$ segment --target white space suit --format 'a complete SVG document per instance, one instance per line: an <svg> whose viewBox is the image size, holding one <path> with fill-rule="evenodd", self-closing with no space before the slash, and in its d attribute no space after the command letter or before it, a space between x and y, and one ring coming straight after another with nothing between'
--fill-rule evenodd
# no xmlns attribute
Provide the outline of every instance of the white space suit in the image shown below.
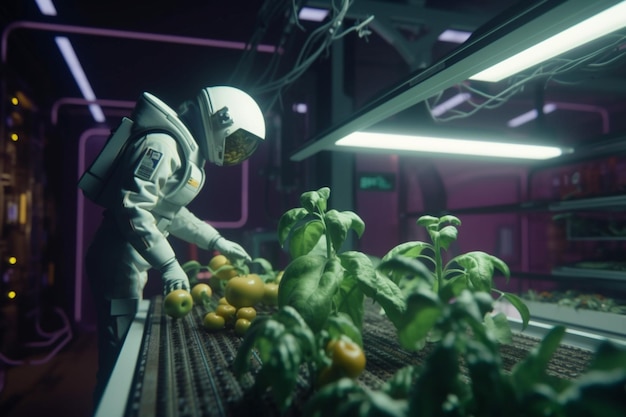
<svg viewBox="0 0 626 417"><path fill-rule="evenodd" d="M181 267L167 238L170 234L204 249L216 249L231 259L250 258L245 250L238 244L222 237L217 230L191 213L185 206L198 194L205 181L204 165L207 160L218 165L233 165L249 158L265 135L263 116L255 101L243 91L230 87L210 87L202 90L196 100L184 103L180 115L153 95L144 92L129 120L125 118L118 129L122 146L106 146L90 170L83 176L79 185L87 196L105 207L103 220L87 252L86 267L98 313L99 359L98 381L95 396L99 398L113 367L123 340L136 312L150 268L158 269L162 274L164 295L177 288L189 289L189 281ZM105 170L97 171L98 160L107 160Z"/></svg>

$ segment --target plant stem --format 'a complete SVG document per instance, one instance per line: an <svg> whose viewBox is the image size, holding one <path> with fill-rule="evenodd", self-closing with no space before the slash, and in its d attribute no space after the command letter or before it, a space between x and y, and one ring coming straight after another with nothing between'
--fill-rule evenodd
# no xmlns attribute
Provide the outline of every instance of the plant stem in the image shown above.
<svg viewBox="0 0 626 417"><path fill-rule="evenodd" d="M443 286L443 268L441 250L438 238L433 241L435 248L435 252L434 256L435 260L435 264L436 288L434 288L435 292L439 295L439 292Z"/></svg>

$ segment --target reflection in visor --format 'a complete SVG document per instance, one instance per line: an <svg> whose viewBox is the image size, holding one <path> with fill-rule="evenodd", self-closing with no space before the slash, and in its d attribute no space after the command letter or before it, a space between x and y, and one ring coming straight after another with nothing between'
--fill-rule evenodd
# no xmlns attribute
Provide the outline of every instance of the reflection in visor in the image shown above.
<svg viewBox="0 0 626 417"><path fill-rule="evenodd" d="M225 138L225 149L223 161L223 165L235 165L240 163L249 158L256 149L259 143L259 139L254 135L242 129L239 129L227 137Z"/></svg>

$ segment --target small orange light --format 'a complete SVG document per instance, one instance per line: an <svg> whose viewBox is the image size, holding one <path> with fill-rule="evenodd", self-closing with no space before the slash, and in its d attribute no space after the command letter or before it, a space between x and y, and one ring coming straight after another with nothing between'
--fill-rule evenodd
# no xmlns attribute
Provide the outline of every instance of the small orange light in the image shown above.
<svg viewBox="0 0 626 417"><path fill-rule="evenodd" d="M19 101L17 97L12 97L11 100L11 104L14 104L12 105L17 106L19 103Z"/></svg>
<svg viewBox="0 0 626 417"><path fill-rule="evenodd" d="M11 133L10 137L12 141L16 142L17 141L19 140L19 137L17 133Z"/></svg>
<svg viewBox="0 0 626 417"><path fill-rule="evenodd" d="M7 297L10 299L14 299L16 296L16 292L14 291L10 291L7 293Z"/></svg>
<svg viewBox="0 0 626 417"><path fill-rule="evenodd" d="M9 264L14 265L18 262L17 261L16 257L12 256L11 255L8 259Z"/></svg>

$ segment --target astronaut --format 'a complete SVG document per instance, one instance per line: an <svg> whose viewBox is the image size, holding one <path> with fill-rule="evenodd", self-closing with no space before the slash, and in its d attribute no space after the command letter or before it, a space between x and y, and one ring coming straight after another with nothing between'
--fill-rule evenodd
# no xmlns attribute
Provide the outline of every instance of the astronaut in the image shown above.
<svg viewBox="0 0 626 417"><path fill-rule="evenodd" d="M222 166L239 164L251 156L265 137L265 127L263 115L256 102L245 92L229 86L203 88L195 99L182 104L178 113L149 92L141 96L130 118L124 118L90 169L83 176L79 184L85 195L105 208L102 221L86 253L86 271L94 297L98 324L98 372L94 400L98 401L107 382L126 334L135 315L151 268L161 273L164 295L179 288L189 290L189 281L168 241L169 234L206 250L216 250L233 260L251 258L238 243L226 239L214 228L191 213L186 207L199 192L205 181L204 165L206 161Z"/></svg>

